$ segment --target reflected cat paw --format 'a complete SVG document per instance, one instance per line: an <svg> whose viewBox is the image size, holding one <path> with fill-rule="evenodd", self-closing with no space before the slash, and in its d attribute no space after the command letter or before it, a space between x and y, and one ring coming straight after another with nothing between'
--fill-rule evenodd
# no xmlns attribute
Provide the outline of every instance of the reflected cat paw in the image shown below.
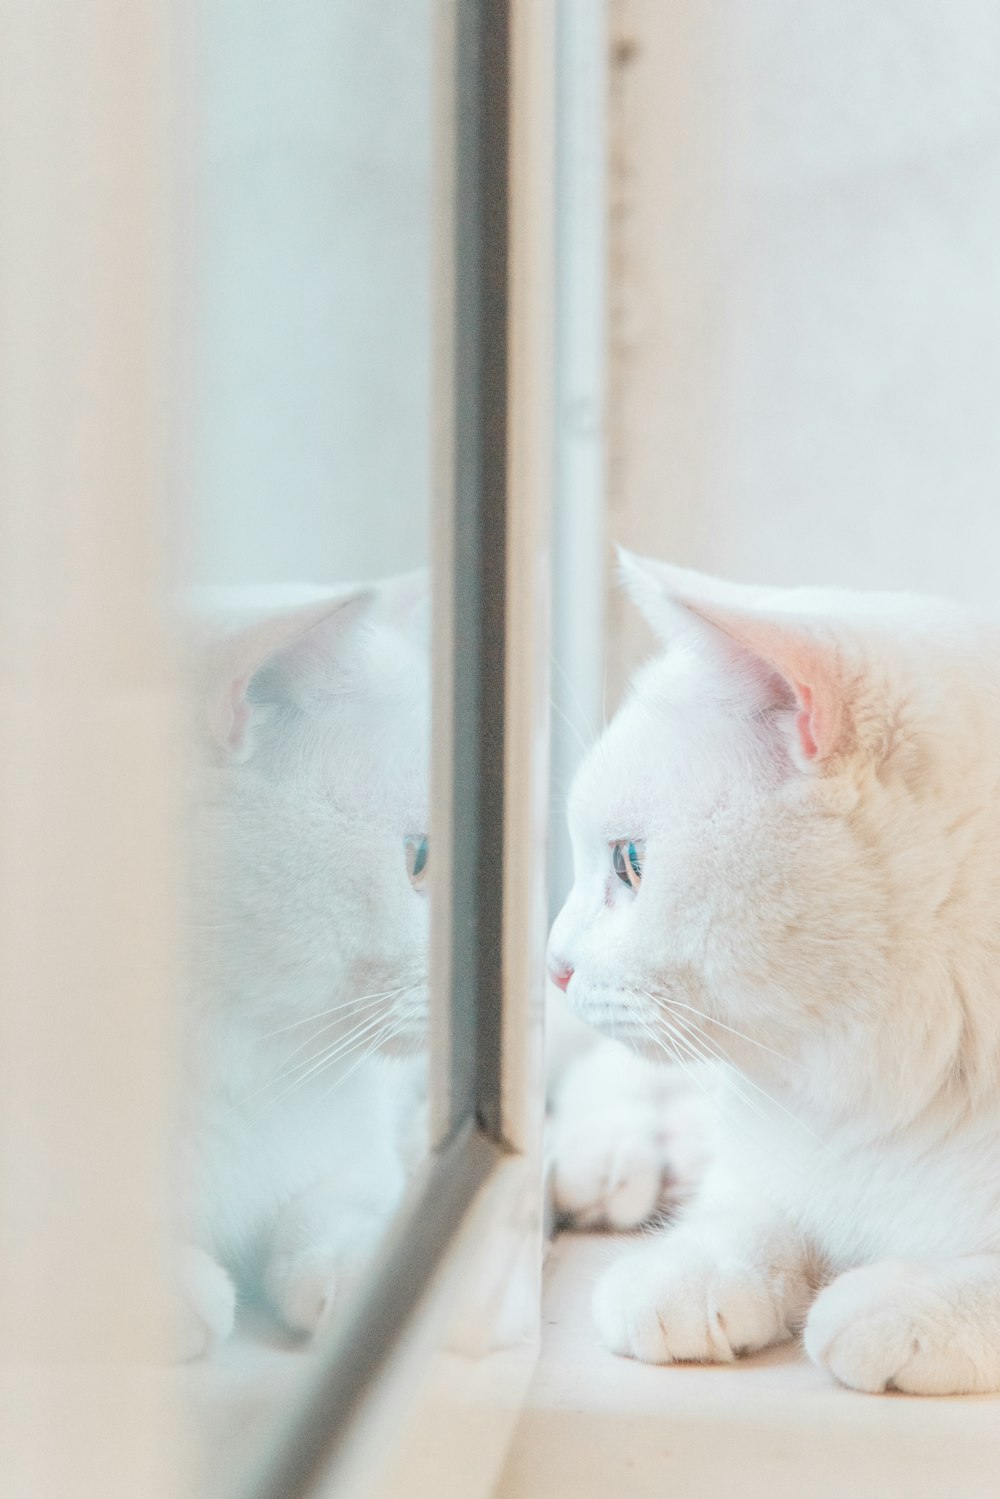
<svg viewBox="0 0 1000 1499"><path fill-rule="evenodd" d="M311 1335L317 1332L359 1279L367 1258L363 1246L355 1245L351 1250L327 1245L276 1252L269 1266L265 1281L265 1290L270 1303L287 1329L298 1334Z"/></svg>
<svg viewBox="0 0 1000 1499"><path fill-rule="evenodd" d="M285 1274L272 1274L269 1281L271 1299L285 1326L294 1332L311 1335L323 1324L329 1314L342 1280L334 1264L319 1264L312 1267L300 1267L286 1270Z"/></svg>
<svg viewBox="0 0 1000 1499"><path fill-rule="evenodd" d="M180 1261L180 1278L181 1294L177 1320L177 1357L182 1361L189 1361L206 1356L230 1335L233 1329L236 1307L236 1292L229 1274L213 1257L200 1247L189 1245L182 1249Z"/></svg>
<svg viewBox="0 0 1000 1499"><path fill-rule="evenodd" d="M264 1279L264 1292L286 1328L300 1334L313 1334L327 1319L335 1302L339 1304L357 1282L371 1260L388 1220L395 1199L389 1197L381 1204L348 1201L335 1184L321 1181L291 1200L280 1217Z"/></svg>

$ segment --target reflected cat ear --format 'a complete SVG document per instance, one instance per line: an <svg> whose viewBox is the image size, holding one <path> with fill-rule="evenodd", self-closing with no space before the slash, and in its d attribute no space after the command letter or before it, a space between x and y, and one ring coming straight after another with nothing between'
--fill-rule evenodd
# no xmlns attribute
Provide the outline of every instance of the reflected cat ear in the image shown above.
<svg viewBox="0 0 1000 1499"><path fill-rule="evenodd" d="M213 740L229 761L246 761L253 749L252 723L255 705L277 700L299 701L331 691L346 662L345 648L352 634L370 612L375 596L372 590L366 589L340 598L306 606L272 616L227 637L210 652L208 695L208 727Z"/></svg>
<svg viewBox="0 0 1000 1499"><path fill-rule="evenodd" d="M775 704L793 710L791 745L792 755L801 766L819 766L848 747L851 726L840 657L822 621L775 606L779 591L746 587L618 550L622 578L629 593L660 638L668 642L694 626L730 667L751 677L756 684L767 683L774 694Z"/></svg>
<svg viewBox="0 0 1000 1499"><path fill-rule="evenodd" d="M379 614L389 626L426 651L430 649L430 569L423 568L379 582L377 588Z"/></svg>

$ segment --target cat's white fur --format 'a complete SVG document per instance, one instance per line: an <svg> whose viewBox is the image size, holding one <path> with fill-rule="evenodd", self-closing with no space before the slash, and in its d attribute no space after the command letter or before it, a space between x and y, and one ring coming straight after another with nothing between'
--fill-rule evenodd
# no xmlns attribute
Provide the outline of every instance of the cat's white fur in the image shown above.
<svg viewBox="0 0 1000 1499"><path fill-rule="evenodd" d="M363 1266L404 1185L403 1153L399 1147L393 1053L420 1044L426 1012L427 897L408 880L403 839L427 832L428 679L420 625L424 582L410 578L376 590L308 590L214 599L192 649L197 752L193 769L190 890L191 980L186 1009L178 1171L184 1251L182 1353L193 1356L229 1334L238 1290L264 1295L288 1328L312 1331L339 1289Z"/></svg>
<svg viewBox="0 0 1000 1499"><path fill-rule="evenodd" d="M612 1040L598 1037L595 1043L574 1049L553 1072L549 1089L549 1120L546 1140L553 1208L558 1222L579 1229L631 1230L675 1212L691 1195L703 1170L711 1122L705 1097L681 1069L651 1062ZM547 1054L552 1026L548 1022L557 1005L553 1002L547 1014Z"/></svg>
<svg viewBox="0 0 1000 1499"><path fill-rule="evenodd" d="M574 969L567 995L579 1014L649 1053L725 1058L726 1086L713 1164L680 1224L615 1264L596 1287L594 1306L599 1331L613 1350L651 1361L726 1360L804 1332L806 1351L845 1385L933 1394L1000 1390L1000 635L995 625L944 602L907 596L745 588L626 555L626 583L669 649L639 672L629 697L580 770L569 801L577 880L550 938L552 964ZM635 894L613 874L609 843L620 838L644 840L642 883Z"/></svg>

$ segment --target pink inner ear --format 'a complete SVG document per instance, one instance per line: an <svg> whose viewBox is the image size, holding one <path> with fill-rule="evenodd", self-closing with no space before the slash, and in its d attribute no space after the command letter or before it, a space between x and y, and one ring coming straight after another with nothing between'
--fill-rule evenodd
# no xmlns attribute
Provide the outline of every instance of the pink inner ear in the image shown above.
<svg viewBox="0 0 1000 1499"><path fill-rule="evenodd" d="M340 598L328 599L270 616L223 638L209 654L207 666L209 696L207 708L208 727L217 746L237 757L246 753L251 743L254 712L246 694L256 673L267 664L281 664L289 682L308 675L317 663L320 674L327 680L330 668L326 662L335 658L342 632L351 629L372 605L375 595L367 589Z"/></svg>
<svg viewBox="0 0 1000 1499"><path fill-rule="evenodd" d="M800 752L806 762L818 761L833 754L839 744L843 727L843 704L834 659L816 640L807 638L795 627L788 628L774 620L688 603L687 607L723 631L752 655L763 661L783 679L793 693L797 704L794 726Z"/></svg>
<svg viewBox="0 0 1000 1499"><path fill-rule="evenodd" d="M795 725L803 755L808 759L815 759L819 754L819 746L814 728L815 718L812 689L803 685L795 685L796 696L801 706L796 716Z"/></svg>
<svg viewBox="0 0 1000 1499"><path fill-rule="evenodd" d="M794 725L801 754L805 761L818 761L833 755L841 743L844 725L844 708L841 689L830 661L817 652L794 646L784 651L771 649L767 654L792 688L798 705Z"/></svg>
<svg viewBox="0 0 1000 1499"><path fill-rule="evenodd" d="M805 639L797 631L784 629L773 621L760 621L745 617L728 621L724 627L748 648L763 657L785 680L793 692L798 706L793 724L803 760L810 762L822 760L836 751L842 732L842 710L841 693L833 661L828 653L814 640Z"/></svg>

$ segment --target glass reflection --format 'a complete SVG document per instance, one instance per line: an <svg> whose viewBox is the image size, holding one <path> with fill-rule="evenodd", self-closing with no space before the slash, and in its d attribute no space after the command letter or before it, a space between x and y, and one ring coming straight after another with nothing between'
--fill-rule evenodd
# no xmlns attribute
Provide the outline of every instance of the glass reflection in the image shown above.
<svg viewBox="0 0 1000 1499"><path fill-rule="evenodd" d="M418 1068L426 1030L429 890L427 580L420 574L296 602L259 589L256 610L224 602L205 608L191 652L196 701L190 914L192 988L186 1026L181 1181L186 1248L181 1352L196 1357L231 1334L237 1302L262 1306L288 1333L312 1333L364 1269L403 1189L406 1161L421 1138Z"/></svg>
<svg viewBox="0 0 1000 1499"><path fill-rule="evenodd" d="M434 862L429 836L429 580L426 570L431 417L431 8L428 0L387 0L386 4L204 0L191 35L192 130L184 262L187 380L184 476L188 510L182 617L190 743L187 853L188 987L183 1012L180 1108L174 1155L180 1346L207 1445L206 1492L229 1486L310 1369L304 1354L350 1301L426 1148L427 959Z"/></svg>

